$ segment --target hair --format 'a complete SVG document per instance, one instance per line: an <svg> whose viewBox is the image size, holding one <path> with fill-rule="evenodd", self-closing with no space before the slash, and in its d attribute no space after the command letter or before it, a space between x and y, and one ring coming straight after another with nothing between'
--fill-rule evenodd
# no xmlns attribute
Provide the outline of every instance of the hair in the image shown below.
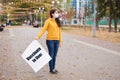
<svg viewBox="0 0 120 80"><path fill-rule="evenodd" d="M53 15L52 14L56 13L54 12L58 10L54 9L51 9L53 10L50 10L50 17L53 18ZM61 27L61 23L59 19L60 18L55 18L55 20L58 26Z"/></svg>

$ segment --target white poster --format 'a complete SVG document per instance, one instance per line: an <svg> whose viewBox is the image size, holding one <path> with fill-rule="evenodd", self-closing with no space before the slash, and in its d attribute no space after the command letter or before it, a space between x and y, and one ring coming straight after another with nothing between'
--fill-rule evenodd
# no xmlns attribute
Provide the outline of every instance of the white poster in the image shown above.
<svg viewBox="0 0 120 80"><path fill-rule="evenodd" d="M32 68L35 72L37 72L45 65L51 60L51 58L47 52L45 50L40 44L37 40L36 40L32 41L32 42L27 48L22 55L22 57Z"/></svg>

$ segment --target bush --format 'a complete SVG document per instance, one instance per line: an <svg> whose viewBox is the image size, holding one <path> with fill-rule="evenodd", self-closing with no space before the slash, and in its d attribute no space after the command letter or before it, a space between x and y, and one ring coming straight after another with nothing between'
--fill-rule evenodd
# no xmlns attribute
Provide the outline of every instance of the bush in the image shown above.
<svg viewBox="0 0 120 80"><path fill-rule="evenodd" d="M14 25L12 26L17 25L22 25L22 22L14 21L13 20L11 25Z"/></svg>

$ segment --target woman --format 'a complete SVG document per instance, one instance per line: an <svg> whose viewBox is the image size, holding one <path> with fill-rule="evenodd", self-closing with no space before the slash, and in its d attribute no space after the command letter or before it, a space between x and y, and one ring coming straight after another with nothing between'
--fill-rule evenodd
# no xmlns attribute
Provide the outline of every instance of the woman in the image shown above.
<svg viewBox="0 0 120 80"><path fill-rule="evenodd" d="M50 73L55 74L59 73L58 72L55 68L56 58L59 46L61 46L62 42L61 28L61 24L59 19L59 15L57 10L53 9L54 10L50 10L50 18L46 20L46 21L41 31L36 37L37 38L34 38L38 40L40 37L41 39L41 37L45 32L46 30L48 33L46 39L47 49L48 47L49 55L50 55L52 59L49 63Z"/></svg>

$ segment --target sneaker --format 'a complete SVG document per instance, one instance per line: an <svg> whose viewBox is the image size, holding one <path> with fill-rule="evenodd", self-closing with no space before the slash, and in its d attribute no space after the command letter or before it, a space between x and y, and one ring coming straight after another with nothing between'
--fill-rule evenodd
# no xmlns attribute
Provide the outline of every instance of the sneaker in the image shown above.
<svg viewBox="0 0 120 80"><path fill-rule="evenodd" d="M58 72L57 70L53 70L51 71L50 72L50 73L55 74L59 73Z"/></svg>

